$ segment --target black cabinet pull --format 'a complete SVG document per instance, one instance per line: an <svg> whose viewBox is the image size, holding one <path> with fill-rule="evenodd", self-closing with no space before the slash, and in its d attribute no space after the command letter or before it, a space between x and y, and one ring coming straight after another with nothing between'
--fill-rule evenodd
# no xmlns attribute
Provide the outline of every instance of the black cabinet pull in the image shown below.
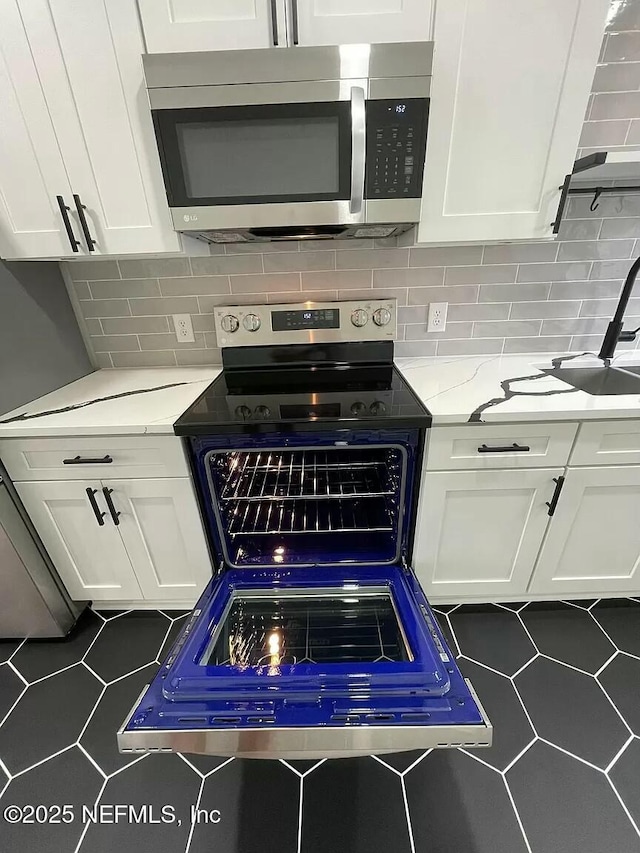
<svg viewBox="0 0 640 853"><path fill-rule="evenodd" d="M107 464L113 462L113 458L107 453L103 458L84 458L78 455L72 458L63 459L63 465L82 464Z"/></svg>
<svg viewBox="0 0 640 853"><path fill-rule="evenodd" d="M104 518L105 512L101 512L96 501L95 496L97 490L87 486L86 493L88 498L95 515L97 522L99 526L104 526Z"/></svg>
<svg viewBox="0 0 640 853"><path fill-rule="evenodd" d="M276 0L271 0L270 6L271 8L272 30L273 45L278 47L279 41L278 34L277 11L276 4Z"/></svg>
<svg viewBox="0 0 640 853"><path fill-rule="evenodd" d="M75 238L68 213L70 209L66 205L62 196L58 195L56 197L60 210L67 235L73 252L76 253L79 251L80 242Z"/></svg>
<svg viewBox="0 0 640 853"><path fill-rule="evenodd" d="M96 241L92 238L86 218L85 214L86 206L82 204L80 197L76 194L73 194L73 197L86 243L89 252L93 252L95 249Z"/></svg>
<svg viewBox="0 0 640 853"><path fill-rule="evenodd" d="M291 0L292 24L292 34L293 44L297 46L299 43L298 16L297 0Z"/></svg>
<svg viewBox="0 0 640 853"><path fill-rule="evenodd" d="M113 489L105 487L104 486L102 490L104 495L106 503L112 518L114 525L118 526L120 524L119 519L121 512L117 511L112 500L111 495Z"/></svg>
<svg viewBox="0 0 640 853"><path fill-rule="evenodd" d="M496 453L519 452L529 452L531 448L525 445L519 445L516 443L506 446L490 446L483 444L477 448L477 453Z"/></svg>
<svg viewBox="0 0 640 853"><path fill-rule="evenodd" d="M553 516L555 512L563 486L565 479L564 475L557 478L553 478L553 480L556 484L556 489L555 487L554 493L550 502L546 502L546 504L549 508L548 512L548 516Z"/></svg>

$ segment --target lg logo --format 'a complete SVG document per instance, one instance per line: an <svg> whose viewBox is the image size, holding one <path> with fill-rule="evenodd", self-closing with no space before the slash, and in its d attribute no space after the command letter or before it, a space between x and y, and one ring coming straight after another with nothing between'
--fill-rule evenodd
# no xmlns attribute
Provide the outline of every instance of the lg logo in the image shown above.
<svg viewBox="0 0 640 853"><path fill-rule="evenodd" d="M184 214L183 217L184 222L188 222L192 221L193 222L198 220L198 219L197 215L189 214Z"/></svg>

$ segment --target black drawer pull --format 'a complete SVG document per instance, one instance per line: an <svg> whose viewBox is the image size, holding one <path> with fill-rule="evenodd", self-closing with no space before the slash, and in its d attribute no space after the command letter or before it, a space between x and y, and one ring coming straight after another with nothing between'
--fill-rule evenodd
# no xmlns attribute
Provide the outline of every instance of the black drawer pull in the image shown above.
<svg viewBox="0 0 640 853"><path fill-rule="evenodd" d="M103 458L84 458L79 455L72 458L64 459L63 462L64 465L81 464L107 464L113 462L113 458L107 453Z"/></svg>
<svg viewBox="0 0 640 853"><path fill-rule="evenodd" d="M554 493L550 502L546 502L546 504L549 508L548 512L548 516L553 516L555 512L563 486L565 479L564 475L557 478L553 478L553 480L556 484L556 489L555 487Z"/></svg>
<svg viewBox="0 0 640 853"><path fill-rule="evenodd" d="M477 448L477 453L496 453L519 452L529 452L531 448L525 445L519 445L516 443L506 446L490 446L483 444Z"/></svg>
<svg viewBox="0 0 640 853"><path fill-rule="evenodd" d="M100 511L97 503L95 497L97 490L90 487L86 488L86 493L90 503L95 515L97 522L99 526L104 526L104 516L106 513Z"/></svg>
<svg viewBox="0 0 640 853"><path fill-rule="evenodd" d="M68 214L70 208L66 206L65 202L62 196L58 195L56 198L63 220L64 226L73 252L78 254L80 243L75 237Z"/></svg>
<svg viewBox="0 0 640 853"><path fill-rule="evenodd" d="M87 246L89 252L93 252L95 249L96 241L92 238L86 218L85 214L86 206L82 204L80 197L76 194L73 194L73 198Z"/></svg>
<svg viewBox="0 0 640 853"><path fill-rule="evenodd" d="M104 486L102 490L104 495L106 503L112 518L114 525L118 526L120 524L119 520L120 512L116 510L113 502L111 496L113 489L105 487Z"/></svg>

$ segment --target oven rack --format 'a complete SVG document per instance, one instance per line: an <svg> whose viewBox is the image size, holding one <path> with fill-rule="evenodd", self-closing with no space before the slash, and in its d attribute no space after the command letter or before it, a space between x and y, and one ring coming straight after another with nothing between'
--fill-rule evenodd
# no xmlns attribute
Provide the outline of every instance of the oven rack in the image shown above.
<svg viewBox="0 0 640 853"><path fill-rule="evenodd" d="M393 519L395 511L391 499L379 494L363 502L336 498L332 501L300 498L294 501L244 501L236 503L229 511L227 530L232 537L261 534L314 534L392 532L394 528Z"/></svg>
<svg viewBox="0 0 640 853"><path fill-rule="evenodd" d="M323 500L389 496L397 491L397 482L386 461L377 457L347 459L342 455L341 461L333 461L333 457L341 451L297 451L262 454L244 454L242 459L234 459L229 477L221 492L220 501L275 501L308 499Z"/></svg>

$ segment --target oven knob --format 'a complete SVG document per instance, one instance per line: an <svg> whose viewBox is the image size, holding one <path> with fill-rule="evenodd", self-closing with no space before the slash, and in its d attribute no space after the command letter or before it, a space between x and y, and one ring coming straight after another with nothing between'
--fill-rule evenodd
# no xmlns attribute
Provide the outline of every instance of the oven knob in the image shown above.
<svg viewBox="0 0 640 853"><path fill-rule="evenodd" d="M241 405L235 408L235 412L236 416L245 419L249 419L252 415L250 408L245 405Z"/></svg>
<svg viewBox="0 0 640 853"><path fill-rule="evenodd" d="M260 405L255 408L254 413L257 418L265 419L270 417L271 413L270 409L264 405Z"/></svg>
<svg viewBox="0 0 640 853"><path fill-rule="evenodd" d="M386 406L383 402L379 401L375 401L370 405L369 410L372 415L378 415L386 413Z"/></svg>
<svg viewBox="0 0 640 853"><path fill-rule="evenodd" d="M368 315L366 311L362 308L358 308L353 311L351 315L351 321L353 325L357 327L361 327L365 326L368 321Z"/></svg>
<svg viewBox="0 0 640 853"><path fill-rule="evenodd" d="M233 333L237 331L239 327L239 322L237 317L231 314L228 314L223 316L220 322L222 328L225 333Z"/></svg>
<svg viewBox="0 0 640 853"><path fill-rule="evenodd" d="M382 307L375 310L373 314L373 320L376 325L381 327L386 325L390 322L391 318L391 312L386 308Z"/></svg>
<svg viewBox="0 0 640 853"><path fill-rule="evenodd" d="M352 414L358 416L366 412L366 405L362 402L356 402L351 405L350 409Z"/></svg>
<svg viewBox="0 0 640 853"><path fill-rule="evenodd" d="M259 329L261 325L261 321L259 316L253 313L248 313L243 319L243 325L246 330L251 332L255 332Z"/></svg>

